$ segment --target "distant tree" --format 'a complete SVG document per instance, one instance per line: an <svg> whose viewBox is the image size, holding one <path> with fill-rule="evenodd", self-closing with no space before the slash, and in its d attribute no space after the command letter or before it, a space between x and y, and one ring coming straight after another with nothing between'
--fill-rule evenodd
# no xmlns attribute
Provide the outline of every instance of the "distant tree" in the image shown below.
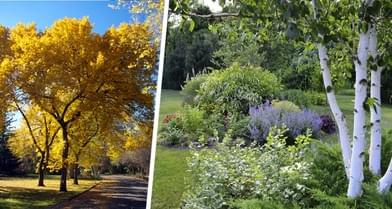
<svg viewBox="0 0 392 209"><path fill-rule="evenodd" d="M10 175L11 174L15 173L18 166L19 165L18 160L13 154L10 150L7 145L7 143L9 139L12 134L10 131L10 127L11 119L8 117L4 116L3 119L4 121L0 133L0 174Z"/></svg>
<svg viewBox="0 0 392 209"><path fill-rule="evenodd" d="M178 27L174 27L169 29L167 36L165 59L163 81L163 89L180 89L187 77L188 76L192 76L207 68L212 68L216 65L212 62L213 53L218 47L218 37L205 28L196 29L191 32L183 28Z"/></svg>
<svg viewBox="0 0 392 209"><path fill-rule="evenodd" d="M50 157L52 153L53 149L55 143L59 143L58 137L60 128L54 119L50 115L43 111L37 106L31 106L25 113L18 105L19 111L23 117L21 125L16 129L15 133L8 141L8 146L16 156L21 159L26 158L35 161L36 165L36 170L38 174L38 186L44 186L44 174L49 164ZM32 157L31 153L36 153ZM36 156L39 159L35 160Z"/></svg>

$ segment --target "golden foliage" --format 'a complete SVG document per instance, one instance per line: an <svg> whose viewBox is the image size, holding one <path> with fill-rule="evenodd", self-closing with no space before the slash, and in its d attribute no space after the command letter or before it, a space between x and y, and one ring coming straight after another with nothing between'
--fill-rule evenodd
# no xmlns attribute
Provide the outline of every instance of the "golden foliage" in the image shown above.
<svg viewBox="0 0 392 209"><path fill-rule="evenodd" d="M42 158L49 157L52 152L56 152L56 148L61 150L60 146L53 146L54 144L58 144L61 142L58 136L59 132L59 127L56 122L51 116L44 112L37 106L31 106L25 114L26 118L27 119L23 119L19 127L16 129L14 134L10 138L7 142L8 146L15 156L22 158L27 158L32 159L37 163L37 157ZM45 163L49 163L48 160L50 159L45 159Z"/></svg>
<svg viewBox="0 0 392 209"><path fill-rule="evenodd" d="M4 96L5 109L15 108L21 110L24 105L28 107L26 118L32 122L33 134L28 130L27 124L22 124L17 133L10 142L10 147L17 153L30 146L39 151L45 143L43 139L43 118L50 122L50 133L60 127L59 138L51 147L50 167L57 170L70 162L80 160L85 162L97 160L97 155L109 152L108 144L121 146L129 149L150 146L151 136L147 137L145 127L138 126L145 136L141 141L139 136L128 134L118 129L118 124L139 123L137 118L132 117L142 108L151 110L153 106L153 96L151 92L155 85L152 80L152 76L156 62L156 47L152 40L148 24L122 24L117 28L111 27L103 36L92 32L93 27L88 18L77 19L73 18L65 18L55 22L52 26L41 32L37 30L34 24L19 24L9 31L0 27L0 50L8 49L7 56L0 57L0 94ZM23 141L25 148L18 146L18 141ZM70 145L71 157L63 150L67 150ZM80 152L80 156L75 155Z"/></svg>

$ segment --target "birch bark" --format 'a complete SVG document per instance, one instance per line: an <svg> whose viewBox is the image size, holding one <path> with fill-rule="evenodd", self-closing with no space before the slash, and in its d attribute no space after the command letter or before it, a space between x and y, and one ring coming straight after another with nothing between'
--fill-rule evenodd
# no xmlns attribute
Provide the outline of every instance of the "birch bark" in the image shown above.
<svg viewBox="0 0 392 209"><path fill-rule="evenodd" d="M333 88L330 71L328 64L328 59L327 50L324 44L317 44L321 68L324 85L325 89L326 87L327 97L328 103L333 114L335 120L337 124L339 133L339 139L343 157L344 165L347 178L351 177L350 176L350 160L351 156L350 137L345 117L338 104Z"/></svg>
<svg viewBox="0 0 392 209"><path fill-rule="evenodd" d="M345 170L346 175L349 180L350 174L351 160L351 156L350 137L345 117L339 106L334 92L333 87L330 70L328 64L328 56L327 49L324 44L318 43L317 45L319 57L320 64L322 73L323 81L327 96L328 103L333 114L335 120L337 124L339 133L339 140L342 152L343 159ZM312 0L312 6L314 14L314 19L317 20L317 7L316 0ZM318 36L323 39L323 35L319 33Z"/></svg>
<svg viewBox="0 0 392 209"><path fill-rule="evenodd" d="M379 180L378 185L378 189L379 193L385 194L385 193L389 192L391 187L392 181L392 159L391 159L387 170L383 177Z"/></svg>
<svg viewBox="0 0 392 209"><path fill-rule="evenodd" d="M365 132L366 128L365 121L365 115L366 117L364 106L367 96L367 88L368 84L367 79L367 61L368 57L369 37L369 31L361 32L359 36L359 43L358 47L357 56L355 59L355 70L356 74L355 81L354 124L353 131L353 146L351 158L351 163L349 185L347 193L347 197L355 198L361 196L362 192L363 173L363 169L365 142Z"/></svg>
<svg viewBox="0 0 392 209"><path fill-rule="evenodd" d="M369 168L373 175L381 176L381 140L382 142L381 133L381 86L381 77L382 67L377 65L378 56L377 47L377 34L376 27L374 23L370 29L369 44L369 54L372 58L373 62L370 64L374 67L371 67L371 78L370 97L376 101L375 107L370 107L371 137L369 152Z"/></svg>

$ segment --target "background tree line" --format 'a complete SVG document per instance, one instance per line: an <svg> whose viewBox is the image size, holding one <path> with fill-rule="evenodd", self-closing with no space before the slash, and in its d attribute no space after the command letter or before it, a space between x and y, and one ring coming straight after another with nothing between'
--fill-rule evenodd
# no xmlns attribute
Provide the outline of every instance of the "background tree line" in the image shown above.
<svg viewBox="0 0 392 209"><path fill-rule="evenodd" d="M168 27L165 60L165 68L163 78L163 89L181 89L185 80L204 70L211 71L228 67L231 63L236 62L243 66L250 65L265 68L277 75L287 89L297 89L323 91L324 89L321 76L317 50L308 45L304 45L293 40L297 33L294 29L283 32L269 22L266 23L259 19L245 16L253 16L249 14L241 14L243 18L231 17L200 17L211 13L208 8L197 4L187 3L194 6L187 9L193 14L198 14L190 19L182 18L181 24L178 17L173 18ZM332 60L339 60L331 63L332 79L337 90L344 88L351 88L354 84L354 66L351 61L351 57L343 50L350 50L341 48L331 50ZM392 72L385 69L382 73L382 84L381 95L383 103L392 103L391 85L388 85ZM238 7L234 6L224 7L222 13L238 12ZM389 38L388 27L384 27L379 29L385 39ZM175 10L170 10L172 15L176 14ZM170 4L175 6L175 0Z"/></svg>

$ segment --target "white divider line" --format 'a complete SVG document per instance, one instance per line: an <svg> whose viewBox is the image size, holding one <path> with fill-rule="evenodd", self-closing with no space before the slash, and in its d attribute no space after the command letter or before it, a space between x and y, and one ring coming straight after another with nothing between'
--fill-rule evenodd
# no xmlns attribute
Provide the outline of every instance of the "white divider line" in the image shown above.
<svg viewBox="0 0 392 209"><path fill-rule="evenodd" d="M151 147L150 163L148 187L147 202L146 208L151 209L152 197L153 181L154 175L155 159L157 140L159 120L159 115L161 96L162 79L163 75L164 65L164 60L166 40L167 30L168 15L169 5L169 0L164 0L164 9L162 22L161 41L160 46L159 67L157 85L157 91L155 97L154 120L153 135Z"/></svg>

